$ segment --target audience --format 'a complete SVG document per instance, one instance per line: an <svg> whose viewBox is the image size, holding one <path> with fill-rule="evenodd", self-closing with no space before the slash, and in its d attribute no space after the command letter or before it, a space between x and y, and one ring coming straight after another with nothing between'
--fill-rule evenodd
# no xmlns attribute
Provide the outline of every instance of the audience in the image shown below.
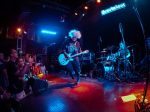
<svg viewBox="0 0 150 112"><path fill-rule="evenodd" d="M2 110L5 112L12 112L12 110L16 112L20 112L20 106L19 102L18 97L23 96L22 98L23 98L29 93L31 93L31 89L29 89L33 87L34 78L30 76L36 75L36 76L41 73L45 74L46 73L46 69L44 65L39 60L37 64L36 61L36 55L24 54L26 55L22 57L18 57L18 54L16 50L15 49L11 49L9 53L9 56L5 57L7 56L4 57L4 53L0 52L0 110ZM38 69L38 70L35 69L39 68Z"/></svg>
<svg viewBox="0 0 150 112"><path fill-rule="evenodd" d="M8 86L8 82L9 84L8 79L6 67L6 64L4 58L4 54L2 53L0 53L0 85L4 88L6 89Z"/></svg>
<svg viewBox="0 0 150 112"><path fill-rule="evenodd" d="M18 75L16 74L17 72L18 66L17 68L17 63L18 55L16 50L15 49L11 49L10 54L10 59L6 65L7 71L9 82L10 85L9 86L10 92L13 94L19 93L19 92L23 91L23 84L21 80L20 82Z"/></svg>

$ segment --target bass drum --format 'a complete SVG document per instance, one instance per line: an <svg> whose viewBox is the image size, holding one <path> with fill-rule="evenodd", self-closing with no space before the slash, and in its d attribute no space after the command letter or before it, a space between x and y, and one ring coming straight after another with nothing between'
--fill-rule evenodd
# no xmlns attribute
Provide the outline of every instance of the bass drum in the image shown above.
<svg viewBox="0 0 150 112"><path fill-rule="evenodd" d="M105 73L104 74L104 78L108 79L106 80L115 81L116 80L115 73L115 71L114 62L110 61L107 61L103 64Z"/></svg>
<svg viewBox="0 0 150 112"><path fill-rule="evenodd" d="M95 75L96 73L96 78L104 78L108 80L112 80L112 81L116 80L115 75L115 70L114 63L111 61L103 61L105 62L101 62L97 63L96 68L95 72L96 71Z"/></svg>
<svg viewBox="0 0 150 112"><path fill-rule="evenodd" d="M103 65L104 67L105 75L109 75L114 73L114 65L112 61L106 61Z"/></svg>

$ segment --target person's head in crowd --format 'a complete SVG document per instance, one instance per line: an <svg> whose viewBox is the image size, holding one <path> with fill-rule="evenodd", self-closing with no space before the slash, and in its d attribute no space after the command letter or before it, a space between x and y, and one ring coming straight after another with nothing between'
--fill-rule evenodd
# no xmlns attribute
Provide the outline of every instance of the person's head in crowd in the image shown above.
<svg viewBox="0 0 150 112"><path fill-rule="evenodd" d="M30 54L28 61L28 62L30 66L34 66L35 62L34 57L31 55Z"/></svg>
<svg viewBox="0 0 150 112"><path fill-rule="evenodd" d="M35 62L36 64L37 60L36 58L37 58L35 53L33 56L34 63Z"/></svg>
<svg viewBox="0 0 150 112"><path fill-rule="evenodd" d="M18 59L18 54L16 50L15 49L11 49L10 52L10 59L14 61L16 61L17 57Z"/></svg>
<svg viewBox="0 0 150 112"><path fill-rule="evenodd" d="M28 62L29 62L29 60L30 54L26 53L25 56L25 61Z"/></svg>
<svg viewBox="0 0 150 112"><path fill-rule="evenodd" d="M4 53L0 52L0 61L4 61Z"/></svg>
<svg viewBox="0 0 150 112"><path fill-rule="evenodd" d="M8 56L7 54L5 57L5 62L9 62L10 58L9 54Z"/></svg>
<svg viewBox="0 0 150 112"><path fill-rule="evenodd" d="M120 49L125 49L125 47L126 47L124 42L120 41L122 42L119 43Z"/></svg>
<svg viewBox="0 0 150 112"><path fill-rule="evenodd" d="M23 58L19 58L18 61L18 65L19 67L23 67L25 64L25 60Z"/></svg>

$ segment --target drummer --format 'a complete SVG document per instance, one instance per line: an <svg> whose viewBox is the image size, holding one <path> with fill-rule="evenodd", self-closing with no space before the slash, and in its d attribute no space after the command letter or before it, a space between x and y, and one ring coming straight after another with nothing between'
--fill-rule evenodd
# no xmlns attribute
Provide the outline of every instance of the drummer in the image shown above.
<svg viewBox="0 0 150 112"><path fill-rule="evenodd" d="M119 44L119 48L120 47L118 51L119 55L119 58L122 59L127 59L131 56L130 52L126 46L124 42L121 41Z"/></svg>

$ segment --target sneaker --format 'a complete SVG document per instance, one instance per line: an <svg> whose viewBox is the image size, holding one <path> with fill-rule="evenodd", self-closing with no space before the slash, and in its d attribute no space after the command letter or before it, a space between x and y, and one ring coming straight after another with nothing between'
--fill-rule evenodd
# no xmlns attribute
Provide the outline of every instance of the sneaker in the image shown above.
<svg viewBox="0 0 150 112"><path fill-rule="evenodd" d="M80 83L80 79L79 78L76 82L76 85Z"/></svg>

